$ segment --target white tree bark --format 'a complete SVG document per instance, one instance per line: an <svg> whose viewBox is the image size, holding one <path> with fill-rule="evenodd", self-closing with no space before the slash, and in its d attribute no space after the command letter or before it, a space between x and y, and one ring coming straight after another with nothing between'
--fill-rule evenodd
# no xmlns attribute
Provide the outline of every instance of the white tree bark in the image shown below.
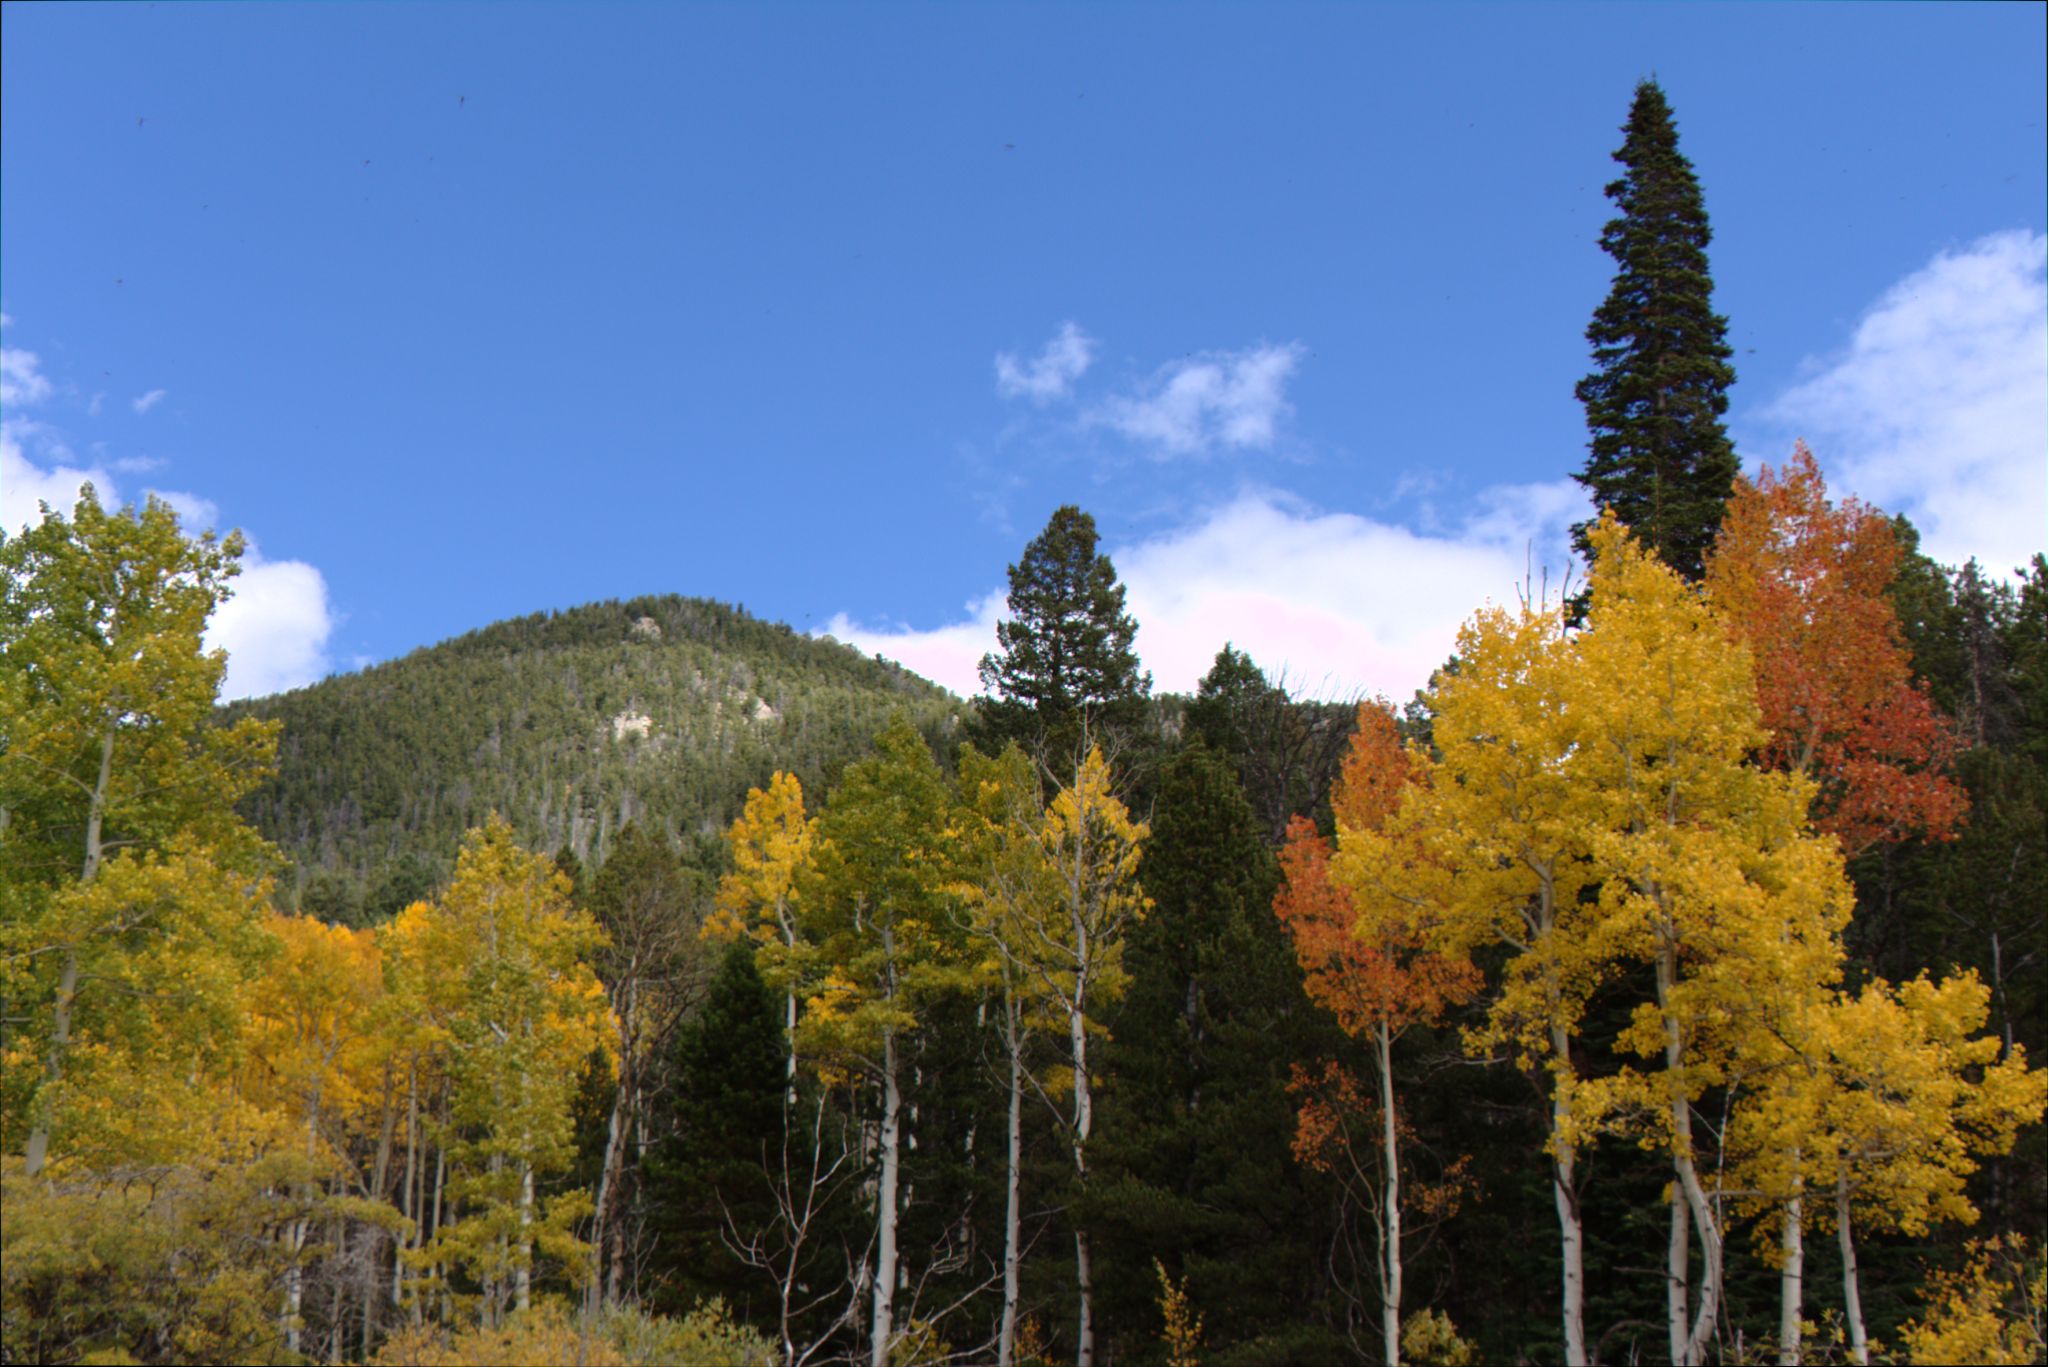
<svg viewBox="0 0 2048 1367"><path fill-rule="evenodd" d="M1392 1078L1391 1035L1384 1020L1378 1026L1377 1044L1383 1116L1385 1195L1384 1245L1382 1252L1382 1312L1385 1362L1391 1367L1399 1367L1403 1270L1398 1139Z"/></svg>
<svg viewBox="0 0 2048 1367"><path fill-rule="evenodd" d="M1860 1283L1852 1229L1852 1213L1847 1174L1843 1173L1837 1178L1836 1201L1838 1240L1841 1252L1846 1317L1850 1334L1850 1359L1860 1367L1866 1367L1868 1360L1868 1347L1860 1300Z"/></svg>
<svg viewBox="0 0 2048 1367"><path fill-rule="evenodd" d="M80 971L78 951L75 945L66 950L53 1009L53 1030L45 1067L45 1087L60 1081L71 1032L73 1008ZM89 799L81 884L92 882L103 860L102 834L107 792L110 784L115 735L111 726L103 735L96 782ZM51 1128L46 1108L40 1108L25 1149L25 1176L37 1177L46 1163Z"/></svg>
<svg viewBox="0 0 2048 1367"><path fill-rule="evenodd" d="M1013 1367L1020 1292L1021 1240L1020 1203L1023 1059L1018 1007L1007 963L1005 967L1005 1041L1009 1057L1009 1081L1006 1164L1006 1193L1004 1235L1003 1305L998 1348L998 1367Z"/></svg>
<svg viewBox="0 0 2048 1367"><path fill-rule="evenodd" d="M1802 1359L1803 1277L1803 1180L1795 1177L1796 1193L1787 1203L1781 1240L1782 1264L1779 1339L1779 1361L1782 1367L1798 1367ZM1793 1155L1795 1168L1801 1154L1795 1148Z"/></svg>
<svg viewBox="0 0 2048 1367"><path fill-rule="evenodd" d="M1673 1136L1673 1161L1678 1187L1700 1243L1703 1263L1698 1307L1675 1361L1685 1367L1700 1367L1718 1315L1723 1250L1719 1224L1694 1166L1690 1101L1674 1090L1669 1104ZM1666 1009L1665 1023L1665 1060L1667 1070L1675 1076L1684 1064L1684 1046L1681 1025ZM1667 937L1660 947L1657 963L1657 983L1660 1006L1665 1005L1676 980L1675 948ZM1677 1220L1676 1207L1678 1193L1674 1193L1674 1228Z"/></svg>
<svg viewBox="0 0 2048 1367"><path fill-rule="evenodd" d="M1559 1137L1569 1129L1572 1118L1569 1090L1570 1072L1569 1037L1560 1026L1551 1027L1553 1052L1561 1072L1553 1082L1552 1146L1553 1150L1553 1194L1559 1221L1562 1262L1562 1319L1567 1367L1588 1367L1583 1321L1584 1313L1583 1227L1576 1200L1574 1147Z"/></svg>
<svg viewBox="0 0 2048 1367"><path fill-rule="evenodd" d="M894 1334L893 1304L897 1278L897 1232L901 1095L897 1075L897 1055L894 1031L883 1033L884 1055L883 1078L884 1104L880 1140L882 1167L877 1202L877 1263L872 1292L871 1339L871 1367L888 1367Z"/></svg>

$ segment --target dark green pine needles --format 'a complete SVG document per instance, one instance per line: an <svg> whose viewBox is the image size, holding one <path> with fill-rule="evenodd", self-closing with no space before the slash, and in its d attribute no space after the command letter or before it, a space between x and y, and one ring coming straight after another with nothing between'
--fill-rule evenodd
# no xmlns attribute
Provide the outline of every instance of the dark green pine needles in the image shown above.
<svg viewBox="0 0 2048 1367"><path fill-rule="evenodd" d="M1670 108L1654 80L1638 85L1621 149L1613 155L1626 169L1605 191L1621 210L1604 228L1600 245L1619 264L1611 290L1587 328L1597 368L1576 386L1591 436L1589 459L1577 478L1592 494L1596 507L1609 507L1672 568L1695 582L1702 576L1704 555L1718 528L1739 464L1722 422L1733 374L1724 318L1713 312L1706 250L1711 234L1694 168L1679 151ZM1589 522L1573 527L1574 546L1585 556Z"/></svg>
<svg viewBox="0 0 2048 1367"><path fill-rule="evenodd" d="M1081 738L1110 739L1134 726L1143 713L1151 681L1139 668L1133 645L1137 624L1125 610L1125 591L1108 556L1097 551L1098 534L1092 517L1071 504L1056 509L1043 532L1027 545L1022 560L1009 568L1008 620L997 627L999 651L982 657L979 677L991 696L982 704L974 740L991 754L1013 739L1041 759L1069 760L1066 752Z"/></svg>

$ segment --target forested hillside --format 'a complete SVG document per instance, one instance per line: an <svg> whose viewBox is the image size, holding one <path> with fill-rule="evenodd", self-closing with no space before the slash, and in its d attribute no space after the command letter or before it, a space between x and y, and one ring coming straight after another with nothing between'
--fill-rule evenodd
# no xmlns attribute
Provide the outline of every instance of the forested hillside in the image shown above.
<svg viewBox="0 0 2048 1367"><path fill-rule="evenodd" d="M935 743L953 732L960 703L921 678L832 642L808 638L724 604L670 595L601 603L505 621L357 673L222 709L223 725L253 716L281 724L276 774L244 801L242 811L297 866L284 891L308 912L349 924L382 919L447 878L461 834L497 811L529 845L602 863L616 834L635 819L687 835L715 835L736 815L746 792L780 768L815 784L867 749L894 711L903 710Z"/></svg>

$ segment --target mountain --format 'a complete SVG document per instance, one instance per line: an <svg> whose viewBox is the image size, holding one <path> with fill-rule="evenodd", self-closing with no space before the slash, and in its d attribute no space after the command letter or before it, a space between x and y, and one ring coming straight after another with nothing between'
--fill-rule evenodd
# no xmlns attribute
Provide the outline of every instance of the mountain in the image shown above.
<svg viewBox="0 0 2048 1367"><path fill-rule="evenodd" d="M281 898L308 911L347 922L379 919L443 881L463 832L498 810L531 847L601 861L616 833L631 821L653 821L689 840L713 838L738 812L747 791L781 768L797 774L814 803L845 762L860 755L899 709L947 754L964 704L907 670L828 639L810 638L722 603L670 595L599 603L504 621L398 659L286 693L222 707L225 722L252 715L282 722L277 775L246 801L244 814L294 861Z"/></svg>

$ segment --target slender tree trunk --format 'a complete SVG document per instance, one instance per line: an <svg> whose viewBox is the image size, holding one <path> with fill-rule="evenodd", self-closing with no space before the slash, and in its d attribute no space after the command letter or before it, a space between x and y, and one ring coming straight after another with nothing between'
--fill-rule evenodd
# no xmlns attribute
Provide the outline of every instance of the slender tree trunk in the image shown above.
<svg viewBox="0 0 2048 1367"><path fill-rule="evenodd" d="M1572 1080L1568 1036L1561 1027L1552 1026L1552 1049L1560 1073L1553 1081L1553 1113L1551 1135L1553 1154L1553 1193L1560 1229L1562 1264L1562 1317L1567 1367L1588 1367L1583 1323L1584 1311L1583 1229L1575 1190L1575 1149L1560 1137L1569 1130L1572 1119L1569 1088Z"/></svg>
<svg viewBox="0 0 2048 1367"><path fill-rule="evenodd" d="M291 1259L287 1272L282 1316L287 1350L295 1354L300 1351L303 1296L303 1284L300 1258L305 1238L306 1221L302 1218L293 1223L289 1240Z"/></svg>
<svg viewBox="0 0 2048 1367"><path fill-rule="evenodd" d="M384 1198L390 1173L398 1114L393 1070L387 1061L383 1083L383 1120L369 1198L380 1201ZM362 1258L363 1280L360 1331L366 1360L374 1323L381 1231L375 1225L366 1225L362 1232Z"/></svg>
<svg viewBox="0 0 2048 1367"><path fill-rule="evenodd" d="M432 1209L434 1235L437 1239L443 1226L446 1167L445 1142L436 1144L436 1165ZM437 1297L438 1319L445 1325L448 1321L449 1304L445 1280L445 1266L437 1260L434 1267L434 1275L437 1285Z"/></svg>
<svg viewBox="0 0 2048 1367"><path fill-rule="evenodd" d="M1668 1199L1667 1284L1667 1329L1670 1359L1675 1364L1684 1363L1690 1325L1689 1284L1691 1234L1688 1204L1680 1183L1675 1178L1670 1184Z"/></svg>
<svg viewBox="0 0 2048 1367"><path fill-rule="evenodd" d="M1087 1147L1092 1128L1092 1088L1088 1072L1085 1006L1085 980L1077 973L1077 988L1070 1016L1070 1042L1073 1058L1074 1113L1073 1150L1078 1185L1085 1186L1087 1178ZM1087 1231L1077 1223L1075 1234L1077 1287L1078 1291L1077 1367L1093 1367L1095 1346L1092 1316L1092 1269ZM1086 940L1078 937L1076 942L1085 946Z"/></svg>
<svg viewBox="0 0 2048 1367"><path fill-rule="evenodd" d="M1700 1241L1703 1262L1699 1306L1682 1345L1683 1354L1675 1360L1684 1367L1697 1367L1702 1361L1717 1318L1722 1266L1722 1243L1718 1223L1694 1165L1690 1102L1675 1089L1669 1101L1673 1134L1673 1162L1677 1183ZM1665 1058L1667 1070L1675 1079L1684 1064L1683 1035L1678 1021L1669 1013L1668 998L1676 980L1675 949L1667 939L1660 948L1657 964L1659 1005L1665 1009Z"/></svg>
<svg viewBox="0 0 2048 1367"><path fill-rule="evenodd" d="M1023 1058L1017 1005L1006 966L1005 973L1005 1028L1010 1070L1009 1081L1006 1166L1006 1198L1004 1224L1003 1303L998 1356L999 1367L1013 1367L1018 1310L1021 1255L1021 1227L1020 1204Z"/></svg>
<svg viewBox="0 0 2048 1367"><path fill-rule="evenodd" d="M884 1107L881 1128L881 1173L877 1204L877 1259L875 1280L872 1288L871 1367L888 1367L893 1337L893 1303L897 1277L897 1209L899 1174L900 1114L901 1097L898 1083L896 1039L892 1029L883 1033L884 1055L883 1077Z"/></svg>
<svg viewBox="0 0 2048 1367"><path fill-rule="evenodd" d="M80 972L78 949L74 946L66 950L53 1009L53 1029L44 1072L44 1087L54 1087L61 1079L71 1032L73 1008ZM106 796L110 781L115 734L111 728L103 734L97 781L89 802L81 883L91 883L103 861L102 834ZM46 1163L50 1134L48 1107L39 1107L25 1149L25 1176L37 1177Z"/></svg>
<svg viewBox="0 0 2048 1367"><path fill-rule="evenodd" d="M1795 1177L1795 1194L1787 1203L1781 1240L1782 1264L1779 1339L1779 1361L1782 1367L1798 1367L1802 1359L1803 1281L1803 1179ZM1801 1155L1795 1148L1793 1155L1795 1167Z"/></svg>
<svg viewBox="0 0 2048 1367"><path fill-rule="evenodd" d="M422 1212L420 1208L419 1168L417 1147L418 1135L417 1078L416 1063L409 1063L407 1082L406 1158L400 1197L400 1212L412 1222L412 1231L394 1240L393 1277L391 1300L394 1309L402 1305L405 1277L404 1253L417 1244L423 1232Z"/></svg>
<svg viewBox="0 0 2048 1367"><path fill-rule="evenodd" d="M1852 1213L1847 1174L1838 1175L1836 1190L1836 1206L1838 1237L1841 1254L1846 1319L1850 1333L1850 1359L1860 1367L1868 1363L1868 1348L1860 1297L1860 1282L1852 1229Z"/></svg>
<svg viewBox="0 0 2048 1367"><path fill-rule="evenodd" d="M1399 1367L1403 1271L1398 1136L1392 1078L1391 1035L1384 1020L1378 1026L1377 1045L1382 1101L1386 1216L1383 1222L1382 1275L1382 1314L1385 1360L1389 1367Z"/></svg>
<svg viewBox="0 0 2048 1367"><path fill-rule="evenodd" d="M515 1265L515 1300L517 1311L528 1311L531 1302L532 1242L531 1232L535 1194L533 1169L530 1163L522 1163L521 1176L520 1221L520 1242L519 1255Z"/></svg>
<svg viewBox="0 0 2048 1367"><path fill-rule="evenodd" d="M598 1265L593 1266L586 1294L586 1311L594 1315L600 1304L600 1291L604 1271L602 1264L612 1223L611 1206L615 1204L617 1183L623 1166L626 1124L625 1112L633 1086L631 1062L622 1063L619 1084L609 1118L604 1158L600 1173L593 1216L593 1245Z"/></svg>

